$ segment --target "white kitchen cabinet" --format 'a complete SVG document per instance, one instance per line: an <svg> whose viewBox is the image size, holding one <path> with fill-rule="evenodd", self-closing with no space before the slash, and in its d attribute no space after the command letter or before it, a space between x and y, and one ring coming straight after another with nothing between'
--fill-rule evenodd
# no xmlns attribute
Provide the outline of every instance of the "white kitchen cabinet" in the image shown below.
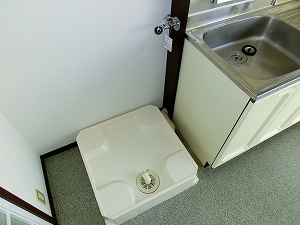
<svg viewBox="0 0 300 225"><path fill-rule="evenodd" d="M257 144L273 136L284 129L288 127L288 124L292 125L296 121L289 121L294 118L293 114L297 117L297 109L299 105L300 99L296 93L299 92L300 84L295 84L285 89L280 91L273 95L263 100L267 101L271 98L277 98L278 102L270 115L265 121L262 127L259 131L256 136L253 137L253 144Z"/></svg>
<svg viewBox="0 0 300 225"><path fill-rule="evenodd" d="M178 85L173 119L178 129L203 164L207 163L212 164L235 124L249 102L249 97L228 78L211 62L203 55L189 42L185 41Z"/></svg>
<svg viewBox="0 0 300 225"><path fill-rule="evenodd" d="M173 120L178 129L202 163L204 165L208 163L214 168L241 154L259 143L269 138L300 120L300 84L296 83L278 91L260 100L253 103L249 97L209 60L198 50L192 44L186 40L185 42L174 111Z"/></svg>
<svg viewBox="0 0 300 225"><path fill-rule="evenodd" d="M283 120L289 116L288 113L284 114L281 113L281 110L284 109L286 105L292 97L298 85L293 85L275 93L254 103L250 103L247 108L247 112L243 113L237 123L232 132L229 136L223 147L213 163L212 162L212 167L216 167L239 155L252 147L265 140L273 136L283 129L279 129L281 124L278 119Z"/></svg>
<svg viewBox="0 0 300 225"><path fill-rule="evenodd" d="M289 116L283 121L282 121L280 129L282 130L300 121L300 84L298 84L298 87L296 92L293 97L288 103L282 111L282 114L285 114Z"/></svg>

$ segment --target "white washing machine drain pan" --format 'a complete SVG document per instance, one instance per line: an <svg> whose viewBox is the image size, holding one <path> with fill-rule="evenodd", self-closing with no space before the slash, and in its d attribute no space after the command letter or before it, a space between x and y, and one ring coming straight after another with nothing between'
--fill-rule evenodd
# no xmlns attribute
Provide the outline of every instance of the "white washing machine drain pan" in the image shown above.
<svg viewBox="0 0 300 225"><path fill-rule="evenodd" d="M179 139L157 107L151 106L144 107L80 131L76 139L101 213L107 224L120 224L132 218L150 208L174 196L184 190L197 183L198 179L196 175L197 171L197 166Z"/></svg>

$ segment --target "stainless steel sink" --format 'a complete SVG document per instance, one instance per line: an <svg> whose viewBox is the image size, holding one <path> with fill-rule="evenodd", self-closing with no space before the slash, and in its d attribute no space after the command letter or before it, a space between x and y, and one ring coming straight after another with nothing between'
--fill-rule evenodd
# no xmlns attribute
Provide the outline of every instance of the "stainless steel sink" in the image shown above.
<svg viewBox="0 0 300 225"><path fill-rule="evenodd" d="M218 68L250 96L254 101L267 95L277 90L300 80L300 1L295 1L290 3L231 18L224 21L220 21L198 27L191 30L187 31L187 39Z"/></svg>
<svg viewBox="0 0 300 225"><path fill-rule="evenodd" d="M256 16L228 24L211 30L204 33L203 38L204 41L208 46L228 63L244 76L259 80L272 79L287 74L300 68L300 31L284 22L271 17L263 16Z"/></svg>

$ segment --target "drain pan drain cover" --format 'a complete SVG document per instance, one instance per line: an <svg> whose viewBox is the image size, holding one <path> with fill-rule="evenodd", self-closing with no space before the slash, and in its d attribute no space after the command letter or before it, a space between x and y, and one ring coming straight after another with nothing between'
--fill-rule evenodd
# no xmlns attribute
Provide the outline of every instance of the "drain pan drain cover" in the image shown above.
<svg viewBox="0 0 300 225"><path fill-rule="evenodd" d="M158 175L153 171L149 170L144 171L138 174L137 178L136 179L136 184L139 190L144 193L146 194L150 194L156 191L158 188L160 184L160 179ZM145 173L147 173L149 176L151 180L147 182L144 178L143 175Z"/></svg>

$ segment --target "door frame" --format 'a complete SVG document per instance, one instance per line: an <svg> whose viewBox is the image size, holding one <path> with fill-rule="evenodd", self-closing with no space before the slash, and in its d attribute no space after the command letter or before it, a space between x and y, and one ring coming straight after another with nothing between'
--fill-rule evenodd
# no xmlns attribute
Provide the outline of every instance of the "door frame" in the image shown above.
<svg viewBox="0 0 300 225"><path fill-rule="evenodd" d="M167 57L166 69L165 78L164 94L163 101L163 105L168 111L170 117L172 120L173 115L177 86L179 77L180 67L182 55L184 40L186 36L185 32L187 23L190 0L172 0L171 11L171 16L177 16L181 22L179 31L174 31L174 30L170 32L170 37L173 39L172 52L168 52Z"/></svg>
<svg viewBox="0 0 300 225"><path fill-rule="evenodd" d="M44 220L50 223L55 225L58 224L57 220L40 210L30 204L13 194L1 187L0 188L0 197L13 204L25 210L34 215L39 217Z"/></svg>

